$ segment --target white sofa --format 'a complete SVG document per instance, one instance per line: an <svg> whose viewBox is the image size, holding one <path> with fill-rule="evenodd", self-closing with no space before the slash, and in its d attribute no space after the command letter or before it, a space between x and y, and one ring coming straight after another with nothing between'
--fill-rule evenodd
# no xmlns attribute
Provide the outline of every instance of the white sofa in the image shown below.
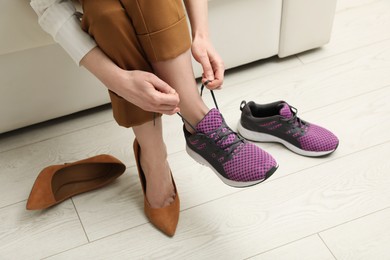
<svg viewBox="0 0 390 260"><path fill-rule="evenodd" d="M104 104L109 102L106 88L89 73L84 69L77 66L58 45L54 43L49 35L42 31L37 22L37 16L31 8L28 0L0 0L0 133L9 131ZM224 60L227 69L276 55L284 57L324 45L329 41L335 12L336 0L209 0L209 22L212 39L216 48ZM195 65L195 75L200 76L200 67Z"/></svg>

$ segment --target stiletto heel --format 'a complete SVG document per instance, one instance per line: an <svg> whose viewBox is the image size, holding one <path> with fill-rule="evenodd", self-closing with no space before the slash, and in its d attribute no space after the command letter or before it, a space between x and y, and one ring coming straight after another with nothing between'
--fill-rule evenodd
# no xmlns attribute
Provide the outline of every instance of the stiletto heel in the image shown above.
<svg viewBox="0 0 390 260"><path fill-rule="evenodd" d="M172 181L174 186L175 192L175 197L173 202L169 205L165 207L161 208L152 208L147 199L146 194L146 179L140 163L140 147L136 139L134 141L133 147L139 176L144 196L144 210L145 214L153 225L158 229L168 236L172 237L175 233L179 218L180 208L180 202L179 197L173 177L171 172Z"/></svg>

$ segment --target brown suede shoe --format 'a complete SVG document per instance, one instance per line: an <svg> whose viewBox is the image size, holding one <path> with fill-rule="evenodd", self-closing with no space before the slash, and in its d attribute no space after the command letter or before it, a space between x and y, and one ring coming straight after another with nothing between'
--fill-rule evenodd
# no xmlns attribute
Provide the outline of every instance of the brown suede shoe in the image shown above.
<svg viewBox="0 0 390 260"><path fill-rule="evenodd" d="M138 172L144 195L144 210L145 214L153 225L158 229L168 236L172 237L175 233L179 218L180 208L180 202L175 183L172 176L172 180L176 194L173 202L169 205L165 207L161 208L152 208L147 199L146 194L146 179L140 163L140 154L141 150L137 140L134 140L133 148L137 166Z"/></svg>
<svg viewBox="0 0 390 260"><path fill-rule="evenodd" d="M71 163L66 163L62 165L55 165L49 166L42 170L38 176L33 186L27 202L26 208L29 210L33 210L44 209L55 205L75 195L99 188L108 184L121 175L126 170L126 166L120 161L114 157L109 155L97 155L97 156Z"/></svg>

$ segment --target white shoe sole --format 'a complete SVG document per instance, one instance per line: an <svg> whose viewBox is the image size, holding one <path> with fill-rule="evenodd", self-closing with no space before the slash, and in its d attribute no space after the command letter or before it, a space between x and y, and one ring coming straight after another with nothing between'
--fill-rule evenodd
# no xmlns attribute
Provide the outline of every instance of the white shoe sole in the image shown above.
<svg viewBox="0 0 390 260"><path fill-rule="evenodd" d="M237 132L246 139L251 141L262 142L274 142L283 144L285 147L294 152L300 155L311 157L319 157L327 155L335 151L337 149L335 149L328 151L317 152L313 151L306 151L301 149L282 139L275 136L263 133L261 133L249 130L243 127L239 121L237 128Z"/></svg>
<svg viewBox="0 0 390 260"><path fill-rule="evenodd" d="M204 165L212 169L221 180L226 184L230 186L238 188L242 188L252 186L260 183L267 179L268 178L261 179L261 180L245 182L239 182L230 180L221 175L211 164L200 155L194 151L187 145L186 146L186 150L189 155L197 162L202 165ZM278 167L279 166L275 166L275 172ZM273 173L269 176L270 177Z"/></svg>

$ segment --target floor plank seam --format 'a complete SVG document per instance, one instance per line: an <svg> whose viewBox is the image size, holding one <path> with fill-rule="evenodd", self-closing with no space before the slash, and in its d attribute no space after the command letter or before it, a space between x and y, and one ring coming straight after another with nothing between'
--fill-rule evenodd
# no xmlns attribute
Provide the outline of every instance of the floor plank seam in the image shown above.
<svg viewBox="0 0 390 260"><path fill-rule="evenodd" d="M84 234L85 234L87 241L87 243L81 244L77 246L70 248L67 249L56 253L42 258L42 260L50 258L61 254L71 250L79 248L83 246L85 246L93 242L93 241L91 242L88 237L85 229L83 225L76 207L72 198L70 198L72 202L74 208L79 220L81 226L82 226Z"/></svg>
<svg viewBox="0 0 390 260"><path fill-rule="evenodd" d="M331 253L335 260L337 260L336 256L335 255L324 240L318 232L317 235L324 245L325 247L326 245L326 247L330 253Z"/></svg>
<svg viewBox="0 0 390 260"><path fill-rule="evenodd" d="M89 244L90 242L90 240L84 226L79 214L76 206L74 202L73 198L70 198L71 201L75 211L77 215L79 221L84 233L86 238L88 242Z"/></svg>
<svg viewBox="0 0 390 260"><path fill-rule="evenodd" d="M288 242L275 247L269 249L258 253L256 254L243 259L243 260L247 260L256 256L259 256L266 253L277 249L291 244L307 238L312 236L314 234L310 234L310 235L305 236Z"/></svg>
<svg viewBox="0 0 390 260"><path fill-rule="evenodd" d="M23 202L26 203L27 200L22 200L17 202L16 202L1 206L0 209L1 210L3 210L5 208L10 207Z"/></svg>
<svg viewBox="0 0 390 260"><path fill-rule="evenodd" d="M352 96L349 97L344 99L329 103L325 105L316 107L306 111L301 112L301 114L310 113L311 113L317 110L326 108L326 107L344 103L346 101L357 98L377 92L382 91L390 87L390 85L387 84L371 90L369 90L366 92L360 93L356 95Z"/></svg>
<svg viewBox="0 0 390 260"><path fill-rule="evenodd" d="M376 45L386 41L390 41L390 37L388 38L377 41L371 42L371 43L360 46L350 49L336 53L316 59L312 60L313 61L304 62L304 65L310 65L314 63L319 62L332 58L345 54L369 47L373 45ZM299 54L296 55L298 56L302 55L310 51L310 50ZM320 47L319 50L322 48L324 48L325 47ZM311 50L312 51L317 50L315 49L313 50Z"/></svg>
<svg viewBox="0 0 390 260"><path fill-rule="evenodd" d="M52 257L60 255L69 251L71 251L82 247L88 245L92 244L100 240L111 237L113 235L118 234L122 232L128 231L129 230L133 228L130 228L116 233L115 234L111 234L107 236L94 240L90 242L73 247L68 249L51 255L46 257L42 258L42 260L51 258Z"/></svg>
<svg viewBox="0 0 390 260"><path fill-rule="evenodd" d="M42 260L49 259L49 258L60 255L60 254L73 250L89 244L91 243L85 243L65 250L63 251L58 252L54 254L47 256L43 258L40 259Z"/></svg>
<svg viewBox="0 0 390 260"><path fill-rule="evenodd" d="M1 150L0 154L12 151L18 149L32 145L34 145L43 142L61 137L79 132L84 130L102 125L107 124L112 122L114 120L109 120L96 124L92 125L82 128L74 130L58 135L43 139L30 143L15 147L12 148L8 150L2 151Z"/></svg>
<svg viewBox="0 0 390 260"><path fill-rule="evenodd" d="M243 260L245 260L249 259L253 257L258 256L263 254L274 250L285 246L296 242L309 237L316 235L318 236L327 248L334 258L336 260L337 260L336 256L334 255L332 251L328 246L320 234L321 233L326 231L343 225L357 220L368 216L374 214L390 209L390 206L368 213L363 215L349 220L336 225L307 235L280 245L264 251L260 252L257 254L248 257Z"/></svg>
<svg viewBox="0 0 390 260"><path fill-rule="evenodd" d="M352 219L338 224L334 226L324 229L318 232L319 235L324 232L329 230L349 223L366 217L383 211L390 209L390 203L389 206L385 207L386 208L379 209L369 213L363 215Z"/></svg>
<svg viewBox="0 0 390 260"><path fill-rule="evenodd" d="M223 89L228 88L235 87L240 84L244 84L255 80L273 75L279 73L292 69L295 69L300 67L305 64L298 64L300 65L295 65L290 67L275 71L272 71L268 73L245 80L233 83L229 83L229 80L225 80L221 90L223 91ZM248 68L252 66L252 63L254 67L256 65L254 64L259 64L263 63L266 64L276 57L282 63L284 59L288 59L292 57L288 57L282 58L276 56L272 56L272 57L266 59L253 62L248 64L242 65L243 66L248 66ZM227 72L225 76L226 78L230 73L233 74L240 73L235 71L235 70L241 68L239 67L236 68L232 68L227 70L226 72Z"/></svg>
<svg viewBox="0 0 390 260"><path fill-rule="evenodd" d="M337 11L336 12L335 14L336 16L343 12L352 10L361 8L365 6L367 6L378 3L384 1L382 0L376 0L378 1L371 2L360 4L353 6L348 7Z"/></svg>
<svg viewBox="0 0 390 260"><path fill-rule="evenodd" d="M301 65L305 65L305 63L300 59L298 54L297 54L295 55L294 55L299 61L301 64Z"/></svg>
<svg viewBox="0 0 390 260"><path fill-rule="evenodd" d="M99 238L88 242L89 243L82 244L77 246L57 253L46 257L43 259L46 259L54 256L59 255L66 252L91 244L95 244L94 243L111 237L128 231L132 229L141 227L142 226L151 225L151 223L150 222L146 222L123 230ZM156 232L159 232L157 229Z"/></svg>

